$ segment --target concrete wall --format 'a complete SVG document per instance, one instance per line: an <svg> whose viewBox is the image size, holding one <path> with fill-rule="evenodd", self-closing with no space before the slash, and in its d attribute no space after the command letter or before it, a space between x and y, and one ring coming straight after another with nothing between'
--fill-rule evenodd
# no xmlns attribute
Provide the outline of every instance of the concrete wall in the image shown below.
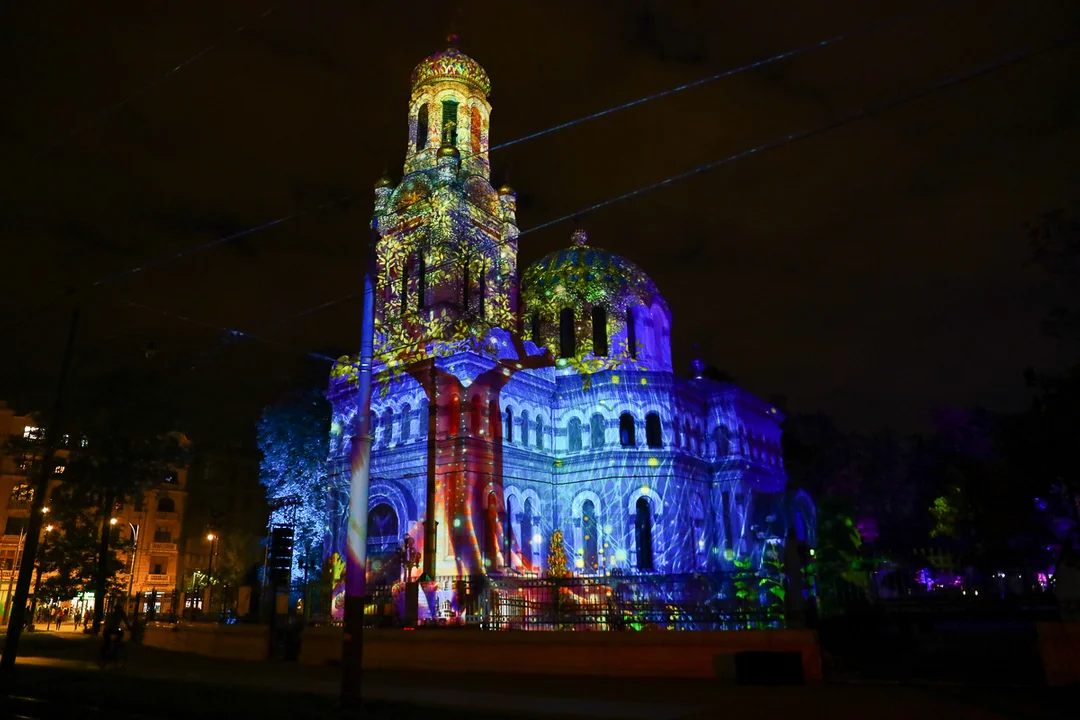
<svg viewBox="0 0 1080 720"><path fill-rule="evenodd" d="M439 672L469 672L645 677L715 677L735 679L735 653L747 651L795 652L801 654L804 677L810 682L823 678L816 632L807 630L707 632L491 632L467 629L415 631L370 629L365 632L364 664L365 668ZM235 659L259 660L268 658L268 628L264 626L220 626L209 624L182 624L175 629L166 625L147 627L145 645L181 652ZM310 665L331 665L341 661L342 631L334 628L310 628L304 631L299 662Z"/></svg>
<svg viewBox="0 0 1080 720"><path fill-rule="evenodd" d="M569 675L664 677L708 677L735 678L735 654L746 651L798 652L801 656L804 676L809 682L823 678L816 631L805 630L706 632L485 632L474 630L370 630L365 633L364 665L372 669L387 669ZM340 660L342 639L339 629L309 629L304 636L299 662L310 664L328 664Z"/></svg>
<svg viewBox="0 0 1080 720"><path fill-rule="evenodd" d="M1080 685L1080 622L1041 622L1036 624L1040 654L1042 658L1046 681L1051 686Z"/></svg>

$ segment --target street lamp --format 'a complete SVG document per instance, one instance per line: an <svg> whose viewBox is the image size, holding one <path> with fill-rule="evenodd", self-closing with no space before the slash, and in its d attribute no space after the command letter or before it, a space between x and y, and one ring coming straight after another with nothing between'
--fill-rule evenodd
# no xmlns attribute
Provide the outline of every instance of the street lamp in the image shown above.
<svg viewBox="0 0 1080 720"><path fill-rule="evenodd" d="M54 528L53 524L49 524L44 527L44 536L41 547L42 554L37 563L37 572L30 612L30 628L33 628L35 620L38 600L40 596L40 590L44 560L43 554L47 546L48 539L48 535Z"/></svg>
<svg viewBox="0 0 1080 720"><path fill-rule="evenodd" d="M133 590L133 583L136 566L139 543L140 526L127 521L132 533L133 547L130 558L129 569L129 584L127 592L127 603L131 602ZM110 519L110 524L114 526L118 523L118 519L114 517ZM138 603L135 603L133 614L137 612L137 607Z"/></svg>
<svg viewBox="0 0 1080 720"><path fill-rule="evenodd" d="M210 553L207 574L208 591L207 602L207 613L212 612L212 603L213 583L212 578L213 566L217 537L214 533L208 533L206 538L210 543Z"/></svg>

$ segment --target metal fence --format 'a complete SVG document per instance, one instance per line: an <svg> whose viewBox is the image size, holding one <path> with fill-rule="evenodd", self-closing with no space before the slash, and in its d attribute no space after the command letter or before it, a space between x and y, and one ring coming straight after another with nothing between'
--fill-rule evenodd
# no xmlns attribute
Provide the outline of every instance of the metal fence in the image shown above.
<svg viewBox="0 0 1080 720"><path fill-rule="evenodd" d="M487 630L707 630L774 629L784 627L783 582L779 576L744 572L676 575L639 575L561 578L496 575L465 578L440 577L419 587L429 608L419 619L420 626L471 627ZM372 587L366 616L368 626L396 626L404 621L403 585Z"/></svg>

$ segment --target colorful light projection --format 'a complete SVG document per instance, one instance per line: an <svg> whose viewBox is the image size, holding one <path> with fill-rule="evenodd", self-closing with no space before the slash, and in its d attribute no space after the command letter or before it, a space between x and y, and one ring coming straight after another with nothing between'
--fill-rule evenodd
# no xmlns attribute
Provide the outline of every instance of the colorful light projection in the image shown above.
<svg viewBox="0 0 1080 720"><path fill-rule="evenodd" d="M485 166L471 170L460 158L472 144L487 152L486 126L479 138L466 125L489 114L484 87L452 70L419 73L411 109L407 177L395 188L383 180L376 187L378 285L376 307L376 386L370 414L374 431L368 525L379 530L368 538L369 578L388 585L401 577L395 551L405 533L414 539L432 583L422 599L421 617L469 605L455 584L460 578L530 576L547 572L550 539L562 546L568 572L582 577L645 576L719 570L765 573L789 527L813 545L813 503L804 495L788 497L779 449L779 412L737 387L704 379L675 376L670 363L670 310L652 281L633 262L589 245L584 231L575 232L571 248L548 256L523 273L521 313L516 295L517 230L512 190L491 188ZM345 357L333 370L329 397L334 407L327 554L342 553L348 508L347 459L356 416L355 361ZM438 125L439 111L455 114L457 126ZM767 596L768 586L744 589Z"/></svg>
<svg viewBox="0 0 1080 720"><path fill-rule="evenodd" d="M456 46L452 45L444 51L438 52L428 57L415 68L411 77L411 82L414 89L429 84L447 80L464 83L481 92L486 96L491 92L490 79L482 66L474 60L463 53ZM452 37L450 40L453 44L457 39Z"/></svg>
<svg viewBox="0 0 1080 720"><path fill-rule="evenodd" d="M670 341L670 310L651 279L632 262L607 251L589 246L587 233L579 228L573 233L571 248L547 255L527 269L522 280L522 300L526 334L536 345L548 348L559 360L559 366L586 373L622 367L671 372Z"/></svg>

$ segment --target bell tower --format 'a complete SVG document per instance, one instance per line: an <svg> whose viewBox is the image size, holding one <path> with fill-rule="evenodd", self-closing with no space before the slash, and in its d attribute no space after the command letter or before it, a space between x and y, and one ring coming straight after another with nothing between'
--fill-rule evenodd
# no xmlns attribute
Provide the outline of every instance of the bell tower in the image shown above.
<svg viewBox="0 0 1080 720"><path fill-rule="evenodd" d="M460 51L453 36L450 47L425 59L413 71L403 180L396 186L385 176L376 183L373 225L380 235L375 249L378 271L376 330L384 357L404 362L421 359L436 346L483 339L491 328L513 329L517 310L516 283L517 238L516 205L513 191L508 186L497 191L491 186L489 156L490 80L481 65Z"/></svg>

